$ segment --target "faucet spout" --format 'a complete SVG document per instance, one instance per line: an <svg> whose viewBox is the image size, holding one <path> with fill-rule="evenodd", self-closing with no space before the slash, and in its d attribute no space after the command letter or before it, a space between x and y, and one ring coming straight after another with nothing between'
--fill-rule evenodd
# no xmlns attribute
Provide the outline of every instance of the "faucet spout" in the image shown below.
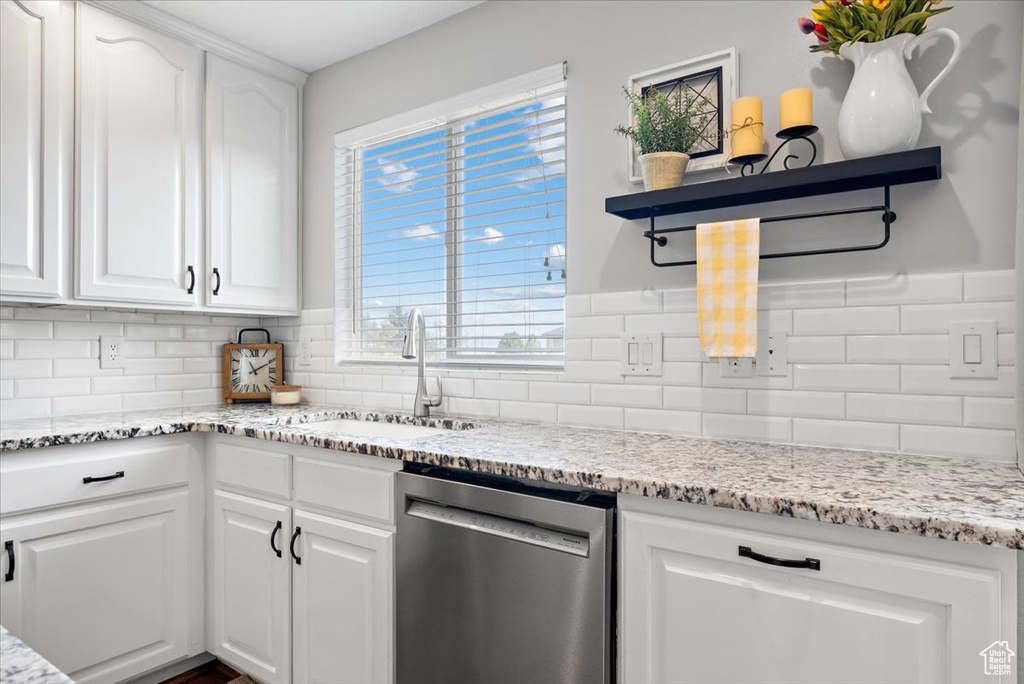
<svg viewBox="0 0 1024 684"><path fill-rule="evenodd" d="M418 372L417 377L417 388L414 400L414 417L429 417L429 409L440 405L442 397L441 383L438 377L438 395L434 397L429 396L426 391L425 368L425 345L426 337L424 316L419 308L414 308L408 316L405 337L401 354L404 359L417 359Z"/></svg>

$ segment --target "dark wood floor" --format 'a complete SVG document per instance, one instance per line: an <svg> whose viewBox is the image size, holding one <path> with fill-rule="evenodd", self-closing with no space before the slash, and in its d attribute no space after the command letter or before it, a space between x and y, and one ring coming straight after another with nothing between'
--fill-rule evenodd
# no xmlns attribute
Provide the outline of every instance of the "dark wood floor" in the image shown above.
<svg viewBox="0 0 1024 684"><path fill-rule="evenodd" d="M239 677L240 673L221 662L215 660L166 680L160 684L226 684Z"/></svg>

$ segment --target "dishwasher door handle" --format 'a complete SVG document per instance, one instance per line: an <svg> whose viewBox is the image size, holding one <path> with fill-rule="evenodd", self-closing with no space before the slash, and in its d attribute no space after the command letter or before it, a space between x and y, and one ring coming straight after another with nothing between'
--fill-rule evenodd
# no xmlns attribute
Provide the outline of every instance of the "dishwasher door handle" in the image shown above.
<svg viewBox="0 0 1024 684"><path fill-rule="evenodd" d="M407 497L406 515L440 524L453 526L570 554L585 558L590 556L590 539L585 535L551 529L528 522L454 506L449 506Z"/></svg>

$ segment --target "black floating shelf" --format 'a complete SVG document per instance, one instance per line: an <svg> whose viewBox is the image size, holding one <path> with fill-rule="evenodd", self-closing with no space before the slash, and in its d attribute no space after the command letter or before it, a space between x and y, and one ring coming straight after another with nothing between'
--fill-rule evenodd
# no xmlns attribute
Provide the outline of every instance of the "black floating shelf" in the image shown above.
<svg viewBox="0 0 1024 684"><path fill-rule="evenodd" d="M761 254L761 259L846 253L879 249L888 244L896 215L890 207L890 186L937 180L941 177L941 148L932 147L923 149L749 176L607 198L605 212L630 220L644 219L650 223L642 235L650 241L650 259L652 264L659 267L695 265L695 260L663 262L657 260L657 248L666 246L669 234L695 231L695 225L656 228L656 218L756 204L877 188L883 188L882 204L876 205L764 217L759 220L763 224L826 217L878 212L884 225L880 241L855 246Z"/></svg>
<svg viewBox="0 0 1024 684"><path fill-rule="evenodd" d="M910 151L728 179L606 198L606 212L630 220L704 211L769 202L936 180L941 178L941 147L932 147Z"/></svg>

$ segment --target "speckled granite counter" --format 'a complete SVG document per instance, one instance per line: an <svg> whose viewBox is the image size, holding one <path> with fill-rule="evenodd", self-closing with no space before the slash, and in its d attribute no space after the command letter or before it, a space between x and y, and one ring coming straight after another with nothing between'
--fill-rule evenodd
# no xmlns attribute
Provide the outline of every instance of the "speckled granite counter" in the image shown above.
<svg viewBox="0 0 1024 684"><path fill-rule="evenodd" d="M4 684L73 684L72 680L57 668L0 625L0 681Z"/></svg>
<svg viewBox="0 0 1024 684"><path fill-rule="evenodd" d="M326 432L303 425L308 422L341 417L420 423L407 414L398 416L323 406L280 407L241 405L6 422L0 425L0 452L49 446L183 432L217 432L591 488L956 541L1024 549L1024 478L1013 463L858 451L505 422L434 418L425 423L457 428L473 425L477 428L414 439L363 437Z"/></svg>

